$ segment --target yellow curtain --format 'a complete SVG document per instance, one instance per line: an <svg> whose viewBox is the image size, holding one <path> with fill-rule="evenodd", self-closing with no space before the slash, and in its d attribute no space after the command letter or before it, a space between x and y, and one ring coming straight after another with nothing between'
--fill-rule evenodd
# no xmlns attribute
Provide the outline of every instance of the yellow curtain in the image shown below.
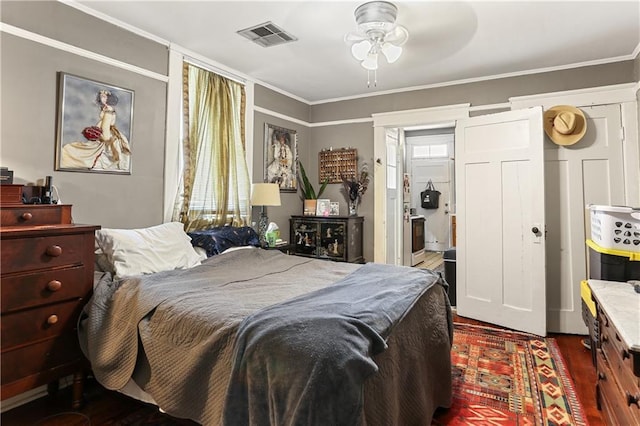
<svg viewBox="0 0 640 426"><path fill-rule="evenodd" d="M250 215L249 205L250 187L246 161L244 125L245 93L243 85L185 62L183 70L183 108L184 112L183 135L183 152L184 170L181 185L181 193L177 200L173 219L183 222L187 231L209 228L215 226L229 225L240 226L246 224Z"/></svg>

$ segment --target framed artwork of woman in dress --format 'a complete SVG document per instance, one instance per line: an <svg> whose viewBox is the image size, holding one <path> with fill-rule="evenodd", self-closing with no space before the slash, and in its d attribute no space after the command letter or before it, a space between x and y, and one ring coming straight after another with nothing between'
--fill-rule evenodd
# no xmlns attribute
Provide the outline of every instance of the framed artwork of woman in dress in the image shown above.
<svg viewBox="0 0 640 426"><path fill-rule="evenodd" d="M280 191L287 192L295 192L297 189L297 136L296 131L278 127L269 124L265 124L264 159L265 163L264 168L264 181L268 183L278 183L280 187Z"/></svg>
<svg viewBox="0 0 640 426"><path fill-rule="evenodd" d="M59 97L57 117L56 170L122 174L131 174L131 138L133 114L134 91L60 72L59 77Z"/></svg>

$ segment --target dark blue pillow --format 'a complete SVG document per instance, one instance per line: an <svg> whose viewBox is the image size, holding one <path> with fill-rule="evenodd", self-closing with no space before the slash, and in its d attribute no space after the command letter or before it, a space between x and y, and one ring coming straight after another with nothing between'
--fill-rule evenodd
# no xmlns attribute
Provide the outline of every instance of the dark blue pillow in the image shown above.
<svg viewBox="0 0 640 426"><path fill-rule="evenodd" d="M191 242L194 247L200 247L206 250L207 258L219 254L231 247L246 246L260 246L259 238L254 229L248 226L242 227L223 226L205 230L188 232L187 234L192 238Z"/></svg>

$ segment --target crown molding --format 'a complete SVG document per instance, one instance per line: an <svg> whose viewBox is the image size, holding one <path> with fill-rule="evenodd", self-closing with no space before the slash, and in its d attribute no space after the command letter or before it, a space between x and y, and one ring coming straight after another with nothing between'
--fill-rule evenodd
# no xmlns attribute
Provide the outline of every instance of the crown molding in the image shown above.
<svg viewBox="0 0 640 426"><path fill-rule="evenodd" d="M314 105L351 100L383 95L431 89L494 80L499 79L551 72L578 68L583 67L600 65L630 60L634 60L637 54L640 44L632 54L599 60L589 61L560 66L541 68L509 73L499 74L481 77L457 80L439 83L401 88L375 92L360 95L356 95L310 102L310 105Z"/></svg>
<svg viewBox="0 0 640 426"><path fill-rule="evenodd" d="M168 83L169 77L122 61L65 43L4 23L0 22L0 31L9 34L50 47L80 56L89 59L119 68L127 70L147 77Z"/></svg>
<svg viewBox="0 0 640 426"><path fill-rule="evenodd" d="M640 53L640 42L631 54L599 60L588 61L560 66L541 68L517 72L498 74L475 78L464 79L432 84L407 87L374 92L364 94L313 101L303 98L265 82L247 76L243 77L247 80L310 106L328 103L352 100L384 95L466 84L527 75L571 69L582 67L599 65L635 59ZM97 11L83 4L78 3L74 0L56 0L64 4L141 36L168 46L175 46L171 42ZM240 76L244 74L221 65L220 69L225 69L232 74ZM204 58L199 55L191 54L190 56ZM202 61L207 63L212 60Z"/></svg>
<svg viewBox="0 0 640 426"><path fill-rule="evenodd" d="M639 82L628 83L573 90L544 93L532 95L512 97L509 100L512 109L518 109L532 106L541 105L546 108L563 103L570 103L576 106L584 106L614 103L632 102L636 101L636 93L639 87Z"/></svg>

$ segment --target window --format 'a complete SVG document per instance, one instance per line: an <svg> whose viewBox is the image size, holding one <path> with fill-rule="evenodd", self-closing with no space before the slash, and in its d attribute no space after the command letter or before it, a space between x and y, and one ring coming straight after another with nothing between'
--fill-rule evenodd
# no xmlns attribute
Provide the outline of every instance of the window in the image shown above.
<svg viewBox="0 0 640 426"><path fill-rule="evenodd" d="M183 222L187 231L231 224L237 226L246 224L250 213L249 208L250 185L247 167L244 134L244 118L245 98L244 85L193 65L185 62L183 75L185 91L184 98L183 142L181 156L183 160L183 171L179 194L174 211L174 219Z"/></svg>
<svg viewBox="0 0 640 426"><path fill-rule="evenodd" d="M413 146L413 153L412 158L448 158L448 144L431 144L429 145L421 145Z"/></svg>

